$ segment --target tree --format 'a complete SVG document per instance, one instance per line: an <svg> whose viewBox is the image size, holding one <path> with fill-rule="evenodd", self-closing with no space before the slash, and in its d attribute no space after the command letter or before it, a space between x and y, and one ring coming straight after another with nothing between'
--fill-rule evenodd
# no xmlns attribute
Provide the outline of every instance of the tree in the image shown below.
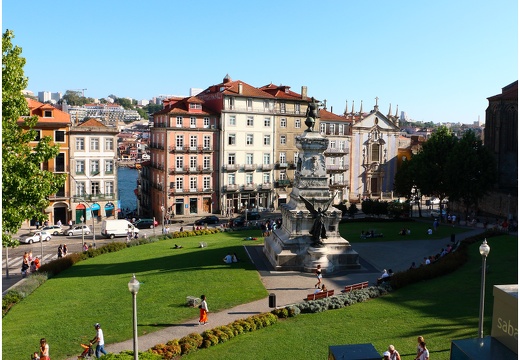
<svg viewBox="0 0 520 360"><path fill-rule="evenodd" d="M34 148L28 144L36 139L36 131L32 130L38 121L38 117L34 116L30 117L27 101L22 94L28 82L23 70L26 60L21 56L22 48L12 45L13 31L6 30L2 39L2 171L2 219L3 227L2 246L15 246L18 242L12 239L11 235L19 230L23 221L35 218L43 221L43 209L47 207L49 203L47 197L57 192L64 183L65 175L57 175L45 170L41 170L41 164L57 156L59 151L59 145L50 145L51 137L43 137ZM19 120L23 121L24 130L19 124Z"/></svg>
<svg viewBox="0 0 520 360"><path fill-rule="evenodd" d="M413 166L413 156L411 160L404 160L400 167L396 173L394 179L394 190L399 196L403 196L407 198L411 195L411 190L415 184L415 178Z"/></svg>
<svg viewBox="0 0 520 360"><path fill-rule="evenodd" d="M450 187L449 196L451 201L455 201L460 200L464 205L468 214L470 206L478 206L478 200L491 190L496 181L496 167L495 158L488 148L484 147L481 140L480 141L472 130L466 130L462 137L457 143L448 159L446 167Z"/></svg>

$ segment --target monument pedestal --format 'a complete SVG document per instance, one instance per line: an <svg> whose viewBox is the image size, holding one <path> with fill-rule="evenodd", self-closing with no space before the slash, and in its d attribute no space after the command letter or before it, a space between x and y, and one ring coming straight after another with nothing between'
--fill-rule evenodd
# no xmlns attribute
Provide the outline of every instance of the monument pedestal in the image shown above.
<svg viewBox="0 0 520 360"><path fill-rule="evenodd" d="M265 238L264 247L264 254L276 270L293 270L307 272L313 272L319 263L324 272L333 272L348 269L360 269L359 256L351 247L350 243L339 234L338 228L342 213L338 210L328 210L333 199L328 186L328 177L325 166L325 159L323 153L327 149L329 140L317 133L309 131L298 137L295 145L301 150L296 171L293 189L288 203L281 206L282 220L282 227L272 232L271 236ZM327 237L318 236L320 244L316 243L317 239L309 234L315 223L317 214L321 216ZM309 207L311 203L313 208Z"/></svg>

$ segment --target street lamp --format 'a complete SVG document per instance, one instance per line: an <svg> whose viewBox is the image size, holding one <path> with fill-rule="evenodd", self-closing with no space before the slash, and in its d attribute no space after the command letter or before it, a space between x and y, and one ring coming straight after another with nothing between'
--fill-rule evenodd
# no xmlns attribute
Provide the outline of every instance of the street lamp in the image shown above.
<svg viewBox="0 0 520 360"><path fill-rule="evenodd" d="M134 273L131 280L128 284L128 290L132 293L133 299L133 343L134 359L137 360L138 358L138 344L137 321L137 307L136 296L139 290L140 284L136 278Z"/></svg>
<svg viewBox="0 0 520 360"><path fill-rule="evenodd" d="M164 216L165 208L163 204L161 207L162 221L161 219L162 228L162 232L164 235Z"/></svg>
<svg viewBox="0 0 520 360"><path fill-rule="evenodd" d="M248 210L247 205L248 205L248 201L246 199L245 204L245 226L247 226L247 214Z"/></svg>
<svg viewBox="0 0 520 360"><path fill-rule="evenodd" d="M485 287L486 264L486 260L488 255L490 251L490 248L485 238L483 242L479 247L479 251L482 257L482 265L481 286L480 303L479 326L479 339L483 339L483 325L484 309Z"/></svg>
<svg viewBox="0 0 520 360"><path fill-rule="evenodd" d="M84 229L83 224L84 218L82 215L80 218L82 229L82 250L84 247Z"/></svg>

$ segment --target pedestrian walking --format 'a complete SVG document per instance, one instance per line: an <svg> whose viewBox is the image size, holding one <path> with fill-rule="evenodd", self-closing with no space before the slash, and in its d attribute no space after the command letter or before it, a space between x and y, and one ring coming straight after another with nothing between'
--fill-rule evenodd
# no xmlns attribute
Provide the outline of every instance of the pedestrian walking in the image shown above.
<svg viewBox="0 0 520 360"><path fill-rule="evenodd" d="M205 295L201 295L201 304L199 305L200 313L199 321L199 325L206 325L208 321L207 314L209 310L208 309L208 308Z"/></svg>
<svg viewBox="0 0 520 360"><path fill-rule="evenodd" d="M63 256L65 257L68 253L68 249L66 244L64 244L62 250Z"/></svg>
<svg viewBox="0 0 520 360"><path fill-rule="evenodd" d="M62 258L63 256L63 246L61 243L58 248L58 254L57 252L58 258Z"/></svg>
<svg viewBox="0 0 520 360"><path fill-rule="evenodd" d="M70 229L74 228L73 227L73 223L71 219L70 218L68 222L69 228Z"/></svg>
<svg viewBox="0 0 520 360"><path fill-rule="evenodd" d="M96 358L100 358L100 354L103 353L105 356L107 353L104 348L104 336L103 332L99 323L96 323L94 326L96 330L96 335L91 341L92 345L93 344L97 342L95 353Z"/></svg>
<svg viewBox="0 0 520 360"><path fill-rule="evenodd" d="M401 360L401 358L399 352L395 349L394 345L389 345L388 350L390 354L390 360Z"/></svg>
<svg viewBox="0 0 520 360"><path fill-rule="evenodd" d="M49 350L49 346L45 338L42 338L40 341L40 345L39 356L40 360L50 360Z"/></svg>
<svg viewBox="0 0 520 360"><path fill-rule="evenodd" d="M317 265L317 267L315 271L315 275L316 275L318 281L315 285L315 288L319 288L321 287L322 275L321 265Z"/></svg>

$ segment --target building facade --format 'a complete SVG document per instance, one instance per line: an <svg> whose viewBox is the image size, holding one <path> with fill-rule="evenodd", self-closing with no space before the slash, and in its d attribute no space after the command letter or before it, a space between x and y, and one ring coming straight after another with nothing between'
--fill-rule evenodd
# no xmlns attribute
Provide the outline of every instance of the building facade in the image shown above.
<svg viewBox="0 0 520 360"><path fill-rule="evenodd" d="M112 127L108 127L96 119L90 119L79 124L72 126L70 130L70 142L71 146L69 186L72 192L70 200L71 206L71 219L76 223L96 223L106 219L118 219L118 205L117 166L117 138L118 130Z"/></svg>
<svg viewBox="0 0 520 360"><path fill-rule="evenodd" d="M149 216L153 216L159 219L170 219L177 215L210 214L219 210L216 188L219 183L217 173L219 149L218 140L218 116L205 108L203 100L195 97L171 98L164 101L164 108L154 114L153 119L154 125L151 129L150 140L150 164L147 175L147 181L150 186L150 209Z"/></svg>

